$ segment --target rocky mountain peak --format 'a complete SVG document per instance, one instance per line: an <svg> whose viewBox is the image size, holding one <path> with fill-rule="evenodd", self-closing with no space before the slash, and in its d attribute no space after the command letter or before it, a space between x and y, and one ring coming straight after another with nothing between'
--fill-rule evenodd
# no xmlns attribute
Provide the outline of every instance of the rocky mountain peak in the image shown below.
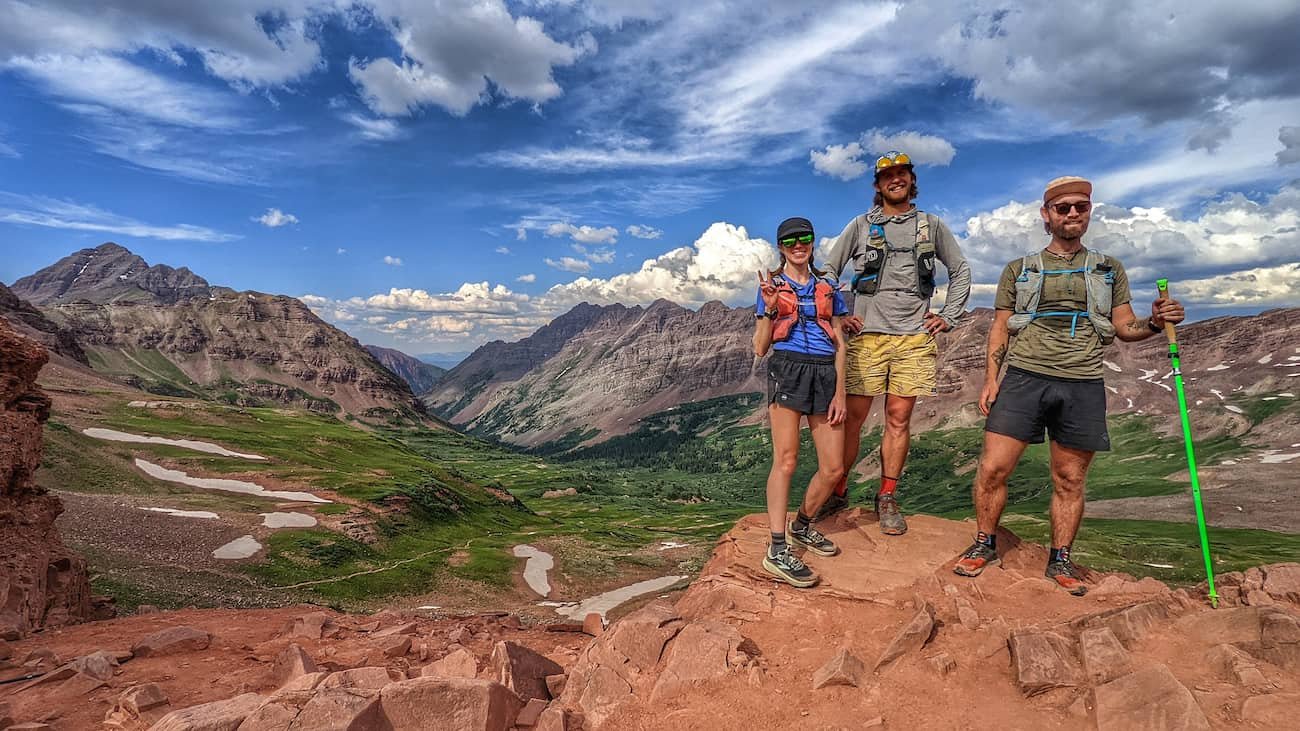
<svg viewBox="0 0 1300 731"><path fill-rule="evenodd" d="M116 243L108 242L97 247L80 250L37 272L14 283L12 289L16 295L38 306L44 306L76 301L87 301L101 304L122 301L138 301L170 304L187 299L212 296L212 289L206 280L184 267L177 269L164 265L150 265L142 258Z"/></svg>

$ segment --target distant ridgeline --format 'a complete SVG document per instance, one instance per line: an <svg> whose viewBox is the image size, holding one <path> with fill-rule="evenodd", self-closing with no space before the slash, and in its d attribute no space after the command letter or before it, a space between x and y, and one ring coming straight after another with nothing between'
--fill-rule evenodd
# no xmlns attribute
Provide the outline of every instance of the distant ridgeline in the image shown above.
<svg viewBox="0 0 1300 731"><path fill-rule="evenodd" d="M236 405L280 405L367 420L408 422L423 419L423 408L407 383L383 365L353 338L320 319L303 302L291 297L239 291L212 285L189 269L150 264L119 245L108 243L93 249L84 249L12 284L10 301L0 296L0 314L24 324L27 332L50 344L62 344L58 352L134 387L159 395L216 400Z"/></svg>
<svg viewBox="0 0 1300 731"><path fill-rule="evenodd" d="M634 432L657 442L674 437L656 426L686 404L765 391L765 372L752 353L753 308L732 308L712 301L695 312L662 299L647 307L578 305L525 339L512 343L494 341L481 347L444 376L423 399L430 410L472 434L554 455L583 446L586 455L601 441ZM1216 318L1179 328L1190 395L1209 422L1228 428L1234 419L1245 424L1244 411L1255 396L1300 386L1300 356L1293 350L1300 337L1300 309L1272 310L1253 316ZM968 313L956 331L939 336L939 395L920 400L914 424L919 428L972 425L980 420L974 405L984 377L985 342L993 311L981 308ZM1113 344L1106 354L1107 405L1112 413L1176 414L1163 339L1154 338L1135 345ZM762 398L747 408L724 408L730 423L762 419ZM619 440L618 450L630 449L627 440Z"/></svg>

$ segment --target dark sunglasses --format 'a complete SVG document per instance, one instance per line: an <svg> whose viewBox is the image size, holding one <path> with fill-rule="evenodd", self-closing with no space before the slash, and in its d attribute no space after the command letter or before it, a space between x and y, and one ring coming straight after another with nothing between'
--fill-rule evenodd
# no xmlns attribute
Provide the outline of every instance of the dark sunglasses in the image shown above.
<svg viewBox="0 0 1300 731"><path fill-rule="evenodd" d="M1076 210L1081 214L1089 212L1092 204L1088 201L1078 201L1080 202L1054 204L1051 206L1058 215L1068 215L1072 208Z"/></svg>
<svg viewBox="0 0 1300 731"><path fill-rule="evenodd" d="M788 248L793 248L794 246L802 244L807 245L812 243L814 239L814 234L803 234L805 235L793 236L780 239L778 243L782 246Z"/></svg>

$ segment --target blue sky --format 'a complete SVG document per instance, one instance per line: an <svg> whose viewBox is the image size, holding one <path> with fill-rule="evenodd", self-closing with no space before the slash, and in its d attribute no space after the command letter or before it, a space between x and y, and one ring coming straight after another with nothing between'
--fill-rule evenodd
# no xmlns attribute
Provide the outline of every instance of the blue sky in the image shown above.
<svg viewBox="0 0 1300 731"><path fill-rule="evenodd" d="M1089 242L1123 258L1137 282L1172 276L1199 317L1300 303L1300 50L1300 10L1293 2L1240 1L1228 15L1209 2L1096 3L1068 9L1030 2L678 2L639 0L366 0L259 0L182 4L135 0L0 1L0 280L10 282L78 249L114 239L152 262L189 267L216 284L303 297L322 316L365 341L416 352L465 351L491 338L519 338L580 301L646 304L661 296L692 306L717 298L737 306L751 302L753 271L773 258L770 237L781 218L803 214L828 238L870 203L868 163L886 149L901 148L920 161L920 206L940 214L959 235L975 270L975 304L987 304L1001 264L1046 242L1034 220L1043 182L1062 173L1093 177L1099 204Z"/></svg>

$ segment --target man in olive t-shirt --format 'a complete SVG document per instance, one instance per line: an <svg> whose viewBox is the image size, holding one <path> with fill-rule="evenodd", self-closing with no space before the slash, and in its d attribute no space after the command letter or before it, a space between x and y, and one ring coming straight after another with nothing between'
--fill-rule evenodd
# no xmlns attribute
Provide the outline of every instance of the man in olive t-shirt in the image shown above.
<svg viewBox="0 0 1300 731"><path fill-rule="evenodd" d="M1079 177L1053 179L1046 188L1040 213L1052 241L1040 253L1010 262L1002 273L995 299L995 317L988 336L986 376L978 407L987 415L984 443L973 491L979 533L973 545L958 560L953 570L961 576L977 576L987 567L1000 563L996 549L996 529L1007 500L1007 480L1028 444L1044 442L1044 430L1050 439L1050 463L1054 490L1051 502L1052 548L1045 575L1072 595L1081 596L1088 590L1070 559L1070 549L1083 516L1086 476L1095 452L1110 449L1105 419L1106 394L1102 375L1104 346L1114 337L1131 343L1162 332L1164 324L1182 322L1183 307L1173 299L1155 299L1149 319L1135 317L1127 275L1117 259L1086 250L1081 241L1090 220L1092 184ZM999 383L998 374L1005 362L1006 376Z"/></svg>

